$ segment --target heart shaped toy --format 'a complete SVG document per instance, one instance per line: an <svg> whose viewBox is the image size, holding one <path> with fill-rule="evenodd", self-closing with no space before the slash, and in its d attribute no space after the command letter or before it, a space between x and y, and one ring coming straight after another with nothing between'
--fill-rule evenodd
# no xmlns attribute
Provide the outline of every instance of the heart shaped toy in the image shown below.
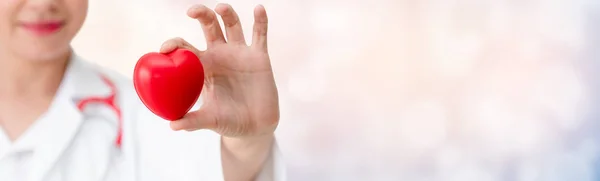
<svg viewBox="0 0 600 181"><path fill-rule="evenodd" d="M136 92L143 103L151 112L164 119L171 121L177 120L183 117L192 107L198 99L202 90L204 82L204 71L202 63L194 53L188 50L182 49L178 49L170 53L165 54L154 52L148 53L142 56L138 61L134 69L133 81Z"/></svg>

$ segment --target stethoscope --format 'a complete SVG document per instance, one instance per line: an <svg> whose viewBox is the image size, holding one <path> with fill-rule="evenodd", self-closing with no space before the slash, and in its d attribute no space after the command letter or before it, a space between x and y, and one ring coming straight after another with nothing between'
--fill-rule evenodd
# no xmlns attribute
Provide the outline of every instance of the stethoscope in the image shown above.
<svg viewBox="0 0 600 181"><path fill-rule="evenodd" d="M102 81L110 88L110 92L109 96L105 97L89 97L82 99L78 102L77 107L79 111L83 112L86 106L91 103L96 103L103 104L107 106L114 111L117 117L117 137L115 141L117 148L121 148L123 131L122 128L123 121L121 109L116 105L116 99L117 89L113 82L106 77L101 74Z"/></svg>

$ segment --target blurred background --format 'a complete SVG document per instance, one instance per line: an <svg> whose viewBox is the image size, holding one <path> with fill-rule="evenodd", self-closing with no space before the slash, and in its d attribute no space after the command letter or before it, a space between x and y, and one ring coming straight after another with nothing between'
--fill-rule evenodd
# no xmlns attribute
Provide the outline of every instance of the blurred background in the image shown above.
<svg viewBox="0 0 600 181"><path fill-rule="evenodd" d="M135 63L142 54L158 50L163 41L175 37L182 37L201 49L205 49L204 38L199 24L186 16L186 8L199 2L213 8L219 1L232 4L240 16L248 38L251 31L253 6L264 3L270 18L269 46L281 100L281 123L277 131L278 142L286 161L289 181L321 180L348 181L379 180L442 181L577 181L600 180L600 93L600 0L293 0L233 0L225 1L193 0L91 0L89 17L74 46L80 54L90 60L111 68L131 77ZM175 169L186 167L184 156L180 156L179 166L169 165L165 175L176 173ZM168 159L157 159L156 164Z"/></svg>

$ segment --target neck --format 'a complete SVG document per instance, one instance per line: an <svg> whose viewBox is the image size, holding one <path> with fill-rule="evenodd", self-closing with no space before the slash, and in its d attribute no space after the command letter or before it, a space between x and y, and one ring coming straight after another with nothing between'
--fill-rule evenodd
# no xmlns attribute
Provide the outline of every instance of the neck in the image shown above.
<svg viewBox="0 0 600 181"><path fill-rule="evenodd" d="M71 52L67 52L54 60L42 61L33 61L7 57L3 57L0 60L0 99L26 97L32 98L33 97L53 97L59 86L65 71L67 63L71 56Z"/></svg>

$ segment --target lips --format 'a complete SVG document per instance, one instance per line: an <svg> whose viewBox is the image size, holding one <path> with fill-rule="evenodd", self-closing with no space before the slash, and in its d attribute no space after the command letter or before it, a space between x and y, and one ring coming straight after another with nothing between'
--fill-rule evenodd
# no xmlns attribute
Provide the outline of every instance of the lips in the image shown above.
<svg viewBox="0 0 600 181"><path fill-rule="evenodd" d="M48 35L54 33L58 31L63 27L64 23L60 21L45 21L41 22L32 22L22 23L21 26L25 29L38 35Z"/></svg>

